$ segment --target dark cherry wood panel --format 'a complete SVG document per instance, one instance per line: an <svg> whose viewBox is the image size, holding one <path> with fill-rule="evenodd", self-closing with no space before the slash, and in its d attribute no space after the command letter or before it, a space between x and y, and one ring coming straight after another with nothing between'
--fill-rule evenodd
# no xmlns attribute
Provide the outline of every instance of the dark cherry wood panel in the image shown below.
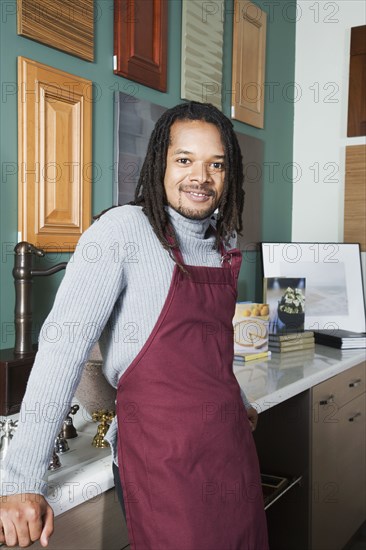
<svg viewBox="0 0 366 550"><path fill-rule="evenodd" d="M366 25L358 27L351 28L351 48L349 82L348 117L348 126L347 133L348 137L362 136L366 136Z"/></svg>
<svg viewBox="0 0 366 550"><path fill-rule="evenodd" d="M167 0L114 0L114 53L116 57L116 64L114 73L163 92L167 89L167 16L168 4Z"/></svg>

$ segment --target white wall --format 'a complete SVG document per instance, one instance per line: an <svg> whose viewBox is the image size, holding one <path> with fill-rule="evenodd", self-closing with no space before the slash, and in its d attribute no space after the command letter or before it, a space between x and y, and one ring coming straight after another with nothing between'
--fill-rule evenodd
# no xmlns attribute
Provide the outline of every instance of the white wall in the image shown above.
<svg viewBox="0 0 366 550"><path fill-rule="evenodd" d="M366 3L362 0L313 1L305 0L298 0L296 36L296 56L295 79L298 98L295 104L294 139L294 175L295 179L293 193L292 241L314 241L343 242L343 236L345 146L366 143L365 138L347 138L347 118L350 36L350 28L366 24ZM365 266L365 252L362 259Z"/></svg>

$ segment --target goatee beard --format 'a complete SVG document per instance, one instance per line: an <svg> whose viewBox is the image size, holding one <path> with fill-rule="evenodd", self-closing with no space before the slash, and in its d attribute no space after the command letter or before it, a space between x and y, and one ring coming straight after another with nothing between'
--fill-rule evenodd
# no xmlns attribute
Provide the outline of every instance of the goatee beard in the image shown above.
<svg viewBox="0 0 366 550"><path fill-rule="evenodd" d="M209 217L213 214L217 207L213 206L203 210L197 210L185 207L180 205L177 207L170 204L168 205L184 217L188 219L195 220L203 220Z"/></svg>
<svg viewBox="0 0 366 550"><path fill-rule="evenodd" d="M196 220L203 220L209 217L213 214L217 207L216 202L216 197L214 191L209 191L203 186L189 185L179 187L180 192L184 192L190 190L200 192L204 192L208 194L212 197L212 201L210 203L207 207L203 209L199 208L195 209L194 207L187 207L182 205L181 194L179 200L179 205L175 206L169 203L169 206L173 208L177 212L187 219Z"/></svg>

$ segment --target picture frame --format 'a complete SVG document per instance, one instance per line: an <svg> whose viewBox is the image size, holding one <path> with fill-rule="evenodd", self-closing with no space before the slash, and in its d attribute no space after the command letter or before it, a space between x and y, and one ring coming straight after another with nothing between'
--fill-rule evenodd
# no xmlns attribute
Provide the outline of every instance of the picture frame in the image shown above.
<svg viewBox="0 0 366 550"><path fill-rule="evenodd" d="M291 243L269 242L261 242L261 248L262 264L264 277L279 277L306 278L306 307L305 330L319 330L337 328L358 332L365 332L365 304L361 265L360 245L356 243L296 242Z"/></svg>
<svg viewBox="0 0 366 550"><path fill-rule="evenodd" d="M282 334L286 335L291 332L299 333L304 330L304 326L306 313L306 279L302 277L297 278L281 277L264 277L263 292L263 300L269 307L269 333L276 335ZM289 295L294 298L288 305L289 314L285 311L281 311L281 306L285 305L286 299ZM290 288L290 293L287 292Z"/></svg>

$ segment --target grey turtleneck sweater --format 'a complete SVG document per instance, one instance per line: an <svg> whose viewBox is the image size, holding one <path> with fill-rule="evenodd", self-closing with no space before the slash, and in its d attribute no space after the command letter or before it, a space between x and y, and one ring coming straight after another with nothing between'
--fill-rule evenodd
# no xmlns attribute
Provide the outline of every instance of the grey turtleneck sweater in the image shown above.
<svg viewBox="0 0 366 550"><path fill-rule="evenodd" d="M4 461L4 474L1 481L1 493L30 492L47 494L47 470L55 438L59 432L80 379L83 367L95 342L99 340L104 362L103 367L104 375L112 386L116 387L120 378L147 340L158 318L167 296L175 264L166 250L162 247L140 207L126 205L108 211L83 234L67 267L53 307L40 332L38 350L21 408L19 425ZM177 236L184 262L189 265L220 267L220 254L213 249L214 235L208 228L212 220L188 220L172 209L168 208L169 216ZM108 438L116 460L117 425L115 420L109 429ZM249 406L243 393L244 403Z"/></svg>

